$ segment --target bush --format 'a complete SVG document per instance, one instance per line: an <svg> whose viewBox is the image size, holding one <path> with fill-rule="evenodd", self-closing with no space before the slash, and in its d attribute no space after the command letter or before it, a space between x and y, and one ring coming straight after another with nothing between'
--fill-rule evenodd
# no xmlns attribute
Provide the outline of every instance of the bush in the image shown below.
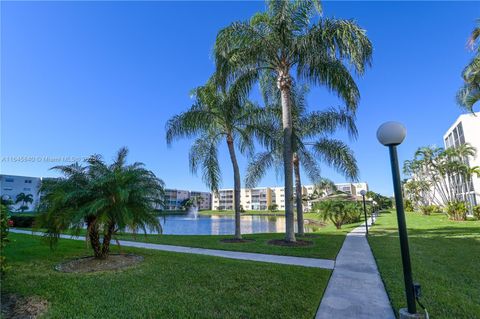
<svg viewBox="0 0 480 319"><path fill-rule="evenodd" d="M433 213L442 213L442 209L438 206L434 205L428 205L424 206L421 206L420 209L423 215L430 215Z"/></svg>
<svg viewBox="0 0 480 319"><path fill-rule="evenodd" d="M405 211L413 212L414 210L413 204L412 204L411 200L406 199L404 204L405 206Z"/></svg>
<svg viewBox="0 0 480 319"><path fill-rule="evenodd" d="M480 205L477 205L473 207L473 213L474 217L478 220L480 220Z"/></svg>
<svg viewBox="0 0 480 319"><path fill-rule="evenodd" d="M324 200L314 204L312 211L319 213L321 217L324 221L329 220L335 225L337 229L341 229L342 225L347 223L354 209L354 207L347 207L353 203L349 202L340 200Z"/></svg>
<svg viewBox="0 0 480 319"><path fill-rule="evenodd" d="M3 250L8 242L8 238L7 238L9 231L9 208L8 204L1 203L0 210L0 273L2 273L3 274L7 267L6 268L5 261L5 257L3 251Z"/></svg>
<svg viewBox="0 0 480 319"><path fill-rule="evenodd" d="M347 203L344 209L346 210L347 214L346 218L345 223L346 224L356 223L361 221L362 211L362 209L360 205L356 203Z"/></svg>
<svg viewBox="0 0 480 319"><path fill-rule="evenodd" d="M274 212L278 211L278 205L276 204L271 204L273 205L269 205L268 208L269 211Z"/></svg>
<svg viewBox="0 0 480 319"><path fill-rule="evenodd" d="M34 226L35 218L36 217L29 215L30 216L14 215L10 217L10 219L13 223L13 227L20 227L31 228Z"/></svg>
<svg viewBox="0 0 480 319"><path fill-rule="evenodd" d="M457 221L462 221L466 220L467 211L468 211L466 206L464 202L460 201L452 201L447 204L446 208L446 212L450 219Z"/></svg>

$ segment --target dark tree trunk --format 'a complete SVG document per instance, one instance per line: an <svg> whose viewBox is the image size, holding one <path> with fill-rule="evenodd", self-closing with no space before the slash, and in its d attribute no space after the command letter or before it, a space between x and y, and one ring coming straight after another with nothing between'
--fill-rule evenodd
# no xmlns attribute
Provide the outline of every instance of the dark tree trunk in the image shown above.
<svg viewBox="0 0 480 319"><path fill-rule="evenodd" d="M294 153L293 158L294 169L295 181L296 203L297 217L297 222L298 230L297 232L299 236L304 236L304 219L303 214L302 191L302 187L300 175L300 170L299 159L298 154Z"/></svg>
<svg viewBox="0 0 480 319"><path fill-rule="evenodd" d="M277 86L281 93L282 116L284 152L283 150L284 176L285 187L284 191L285 197L285 208L286 226L285 241L290 242L296 242L294 227L293 195L293 181L292 152L292 125L291 102L291 90L292 80L287 67L283 70L279 70L277 81Z"/></svg>
<svg viewBox="0 0 480 319"><path fill-rule="evenodd" d="M88 235L92 249L93 249L95 258L101 258L101 249L100 238L98 230L98 227L96 223L96 218L94 217L88 217L87 220L87 227Z"/></svg>
<svg viewBox="0 0 480 319"><path fill-rule="evenodd" d="M112 237L115 225L113 223L109 223L109 224L106 231L104 235L102 248L101 251L101 257L99 258L103 259L107 258L110 250L110 244Z"/></svg>
<svg viewBox="0 0 480 319"><path fill-rule="evenodd" d="M235 222L235 236L234 234L235 239L242 239L240 222L241 221L240 200L241 183L240 178L240 173L238 163L236 157L233 138L230 133L227 137L227 143L233 168L234 174L234 200Z"/></svg>

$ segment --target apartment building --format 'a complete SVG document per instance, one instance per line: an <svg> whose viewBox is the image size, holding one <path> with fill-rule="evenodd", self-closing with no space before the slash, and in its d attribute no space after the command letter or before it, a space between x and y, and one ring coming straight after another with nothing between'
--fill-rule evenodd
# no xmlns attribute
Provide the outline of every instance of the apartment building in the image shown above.
<svg viewBox="0 0 480 319"><path fill-rule="evenodd" d="M28 207L27 211L31 211L35 209L39 202L40 198L39 191L41 184L41 178L37 177L23 176L10 175L6 175L0 174L0 197L5 200L11 200L15 203L11 207L14 211L19 209L23 204ZM21 193L28 194L32 195L33 201L32 203L21 203L23 202L16 203L17 196Z"/></svg>
<svg viewBox="0 0 480 319"><path fill-rule="evenodd" d="M190 198L190 192L185 190L169 189L165 189L165 192L164 205L165 210L180 210L182 207L182 203Z"/></svg>
<svg viewBox="0 0 480 319"><path fill-rule="evenodd" d="M457 147L463 144L467 143L476 148L478 153L476 157L470 157L465 159L466 163L471 167L480 166L480 112L473 114L461 114L446 132L443 137L445 148ZM457 179L460 188L459 192L462 197L461 199L466 201L472 205L476 205L480 204L480 177L475 175L464 181L461 176L453 176L449 177Z"/></svg>
<svg viewBox="0 0 480 319"><path fill-rule="evenodd" d="M247 211L252 210L267 210L269 206L276 204L279 210L285 210L285 196L284 187L261 187L257 188L242 188L240 194L240 203L243 209ZM221 189L216 194L214 193L212 197L212 209L217 210L234 210L234 193L233 189ZM368 183L342 183L336 185L339 190L358 197L361 198L360 191L364 189L364 190L368 191ZM304 185L302 188L302 197L307 198L315 192L315 185ZM305 211L309 211L312 205L311 201L308 200L303 202Z"/></svg>
<svg viewBox="0 0 480 319"><path fill-rule="evenodd" d="M195 198L196 200L196 204L198 205L198 209L201 210L210 210L212 206L212 196L210 192L205 192L191 191L190 194L190 198Z"/></svg>

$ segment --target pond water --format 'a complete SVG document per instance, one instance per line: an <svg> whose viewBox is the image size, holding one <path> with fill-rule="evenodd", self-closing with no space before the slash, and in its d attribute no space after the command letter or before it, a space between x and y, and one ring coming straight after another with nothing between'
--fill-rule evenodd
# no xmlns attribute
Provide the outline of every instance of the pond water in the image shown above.
<svg viewBox="0 0 480 319"><path fill-rule="evenodd" d="M159 217L161 223L163 228L163 234L188 235L229 235L234 234L235 226L234 216L217 215L207 216L195 216L191 214L183 216L170 215ZM285 232L285 218L276 216L241 216L241 230L242 234L262 233L280 233ZM311 231L311 228L305 227L306 232Z"/></svg>

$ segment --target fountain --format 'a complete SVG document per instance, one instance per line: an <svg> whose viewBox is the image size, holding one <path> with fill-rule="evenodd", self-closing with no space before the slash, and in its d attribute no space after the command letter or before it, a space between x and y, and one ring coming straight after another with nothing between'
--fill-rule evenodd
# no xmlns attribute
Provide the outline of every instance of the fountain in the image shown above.
<svg viewBox="0 0 480 319"><path fill-rule="evenodd" d="M198 207L197 207L193 205L189 208L187 216L190 218L197 219L198 217Z"/></svg>

